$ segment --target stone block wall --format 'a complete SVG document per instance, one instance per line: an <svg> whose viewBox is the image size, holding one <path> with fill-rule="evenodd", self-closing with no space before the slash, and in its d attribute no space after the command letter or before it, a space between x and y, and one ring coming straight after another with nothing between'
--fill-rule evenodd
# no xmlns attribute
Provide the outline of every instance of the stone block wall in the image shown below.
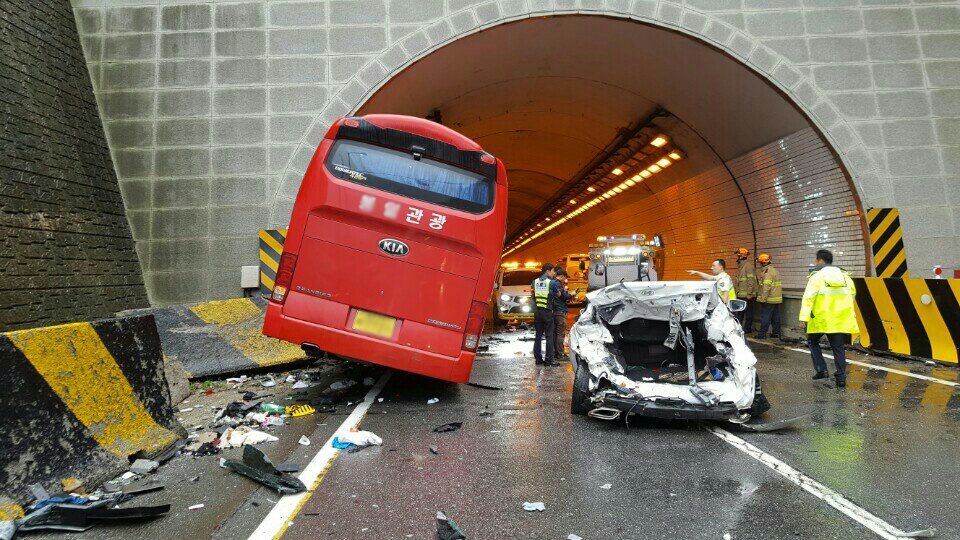
<svg viewBox="0 0 960 540"><path fill-rule="evenodd" d="M0 332L112 316L116 311L146 306L147 296L138 259L79 40L74 14L67 3L6 0L0 3L0 112L4 121L0 136L3 152L0 158Z"/></svg>
<svg viewBox="0 0 960 540"><path fill-rule="evenodd" d="M600 15L633 20L685 33L729 54L771 82L804 112L836 151L855 184L864 207L899 207L912 275L927 276L933 264L960 268L960 29L960 7L952 0L463 0L357 0L210 2L154 0L71 0L144 268L152 302L165 303L239 296L240 265L256 263L256 229L285 225L307 163L331 121L356 109L387 80L410 63L456 39L491 26L530 17L572 14Z"/></svg>

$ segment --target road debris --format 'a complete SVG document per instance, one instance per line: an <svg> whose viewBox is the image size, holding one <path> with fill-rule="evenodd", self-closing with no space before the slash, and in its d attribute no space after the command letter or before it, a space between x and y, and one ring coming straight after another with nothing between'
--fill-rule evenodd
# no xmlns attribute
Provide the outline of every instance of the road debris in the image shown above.
<svg viewBox="0 0 960 540"><path fill-rule="evenodd" d="M268 375L265 380L261 381L261 386L267 388L273 387L276 386L277 382L275 378L271 375Z"/></svg>
<svg viewBox="0 0 960 540"><path fill-rule="evenodd" d="M437 427L432 431L439 433L450 432L455 431L461 428L463 423L461 422L452 422Z"/></svg>
<svg viewBox="0 0 960 540"><path fill-rule="evenodd" d="M299 440L298 443L301 445L308 446L312 445L310 440L306 435L302 435Z"/></svg>
<svg viewBox="0 0 960 540"><path fill-rule="evenodd" d="M575 534L572 534L572 533L568 535L567 540L583 540L583 538Z"/></svg>
<svg viewBox="0 0 960 540"><path fill-rule="evenodd" d="M367 377L362 381L363 386L370 387L374 386L376 380L372 377Z"/></svg>
<svg viewBox="0 0 960 540"><path fill-rule="evenodd" d="M223 449L228 448L237 448L247 445L253 445L265 442L273 442L279 440L277 437L263 432L257 431L247 426L238 426L240 427L227 429L220 438L219 448Z"/></svg>
<svg viewBox="0 0 960 540"><path fill-rule="evenodd" d="M205 505L203 504L198 504L188 507L188 510L195 510L199 509L204 508Z"/></svg>
<svg viewBox="0 0 960 540"><path fill-rule="evenodd" d="M154 479L151 479L146 481L129 484L121 488L122 493L128 495L138 495L161 490L165 488L164 484Z"/></svg>
<svg viewBox="0 0 960 540"><path fill-rule="evenodd" d="M356 382L352 380L347 380L343 381L338 381L333 383L327 390L327 392L334 392L348 389L356 385Z"/></svg>
<svg viewBox="0 0 960 540"><path fill-rule="evenodd" d="M608 483L601 486L600 487L605 490L609 490L612 488L612 484Z"/></svg>
<svg viewBox="0 0 960 540"><path fill-rule="evenodd" d="M300 380L302 381L298 381L291 387L294 389L305 389L310 387L310 386L307 382Z"/></svg>
<svg viewBox="0 0 960 540"><path fill-rule="evenodd" d="M437 525L437 540L466 540L466 536L453 519L449 517L442 511L438 511L436 515Z"/></svg>
<svg viewBox="0 0 960 540"><path fill-rule="evenodd" d="M222 463L224 467L234 471L276 491L281 494L292 494L304 492L307 488L299 479L289 474L279 471L264 453L258 449L251 446L246 446L243 451L243 460L226 460Z"/></svg>
<svg viewBox="0 0 960 540"><path fill-rule="evenodd" d="M286 464L280 464L275 466L277 470L283 473L297 473L300 469L300 464L288 463Z"/></svg>
<svg viewBox="0 0 960 540"><path fill-rule="evenodd" d="M429 451L435 455L439 455L438 447L432 446L429 449L431 450Z"/></svg>
<svg viewBox="0 0 960 540"><path fill-rule="evenodd" d="M159 517L168 513L171 505L164 505L145 507L115 508L118 498L106 498L99 501L80 504L60 503L51 504L31 512L21 519L16 520L16 527L23 532L42 530L55 530L77 532L83 532L103 522L114 523L127 520L135 520Z"/></svg>
<svg viewBox="0 0 960 540"><path fill-rule="evenodd" d="M427 404L430 405L435 404L439 402L439 399L437 398L432 398L427 400Z"/></svg>
<svg viewBox="0 0 960 540"><path fill-rule="evenodd" d="M155 471L159 466L158 462L152 460L142 459L136 459L130 467L130 472L141 475ZM73 491L66 489L65 485L65 491Z"/></svg>
<svg viewBox="0 0 960 540"><path fill-rule="evenodd" d="M545 506L543 502L523 502L523 510L530 512L537 511L541 512L545 511Z"/></svg>
<svg viewBox="0 0 960 540"><path fill-rule="evenodd" d="M301 404L299 405L292 405L285 408L285 413L293 417L307 416L316 412L316 410L310 405Z"/></svg>

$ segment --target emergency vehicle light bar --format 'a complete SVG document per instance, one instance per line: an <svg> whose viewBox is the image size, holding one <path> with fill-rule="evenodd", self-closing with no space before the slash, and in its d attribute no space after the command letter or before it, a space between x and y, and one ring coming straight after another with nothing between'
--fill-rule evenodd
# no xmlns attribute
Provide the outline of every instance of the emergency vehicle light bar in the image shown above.
<svg viewBox="0 0 960 540"><path fill-rule="evenodd" d="M642 234L632 234L634 235L616 236L598 236L597 238L598 242L605 242L609 243L618 242L643 241L646 237Z"/></svg>

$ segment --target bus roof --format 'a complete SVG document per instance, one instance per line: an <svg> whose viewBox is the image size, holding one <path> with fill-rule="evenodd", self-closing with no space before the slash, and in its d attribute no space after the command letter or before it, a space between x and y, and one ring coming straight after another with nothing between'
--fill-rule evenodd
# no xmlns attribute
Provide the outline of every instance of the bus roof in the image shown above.
<svg viewBox="0 0 960 540"><path fill-rule="evenodd" d="M483 151L482 147L471 139L447 127L430 120L408 116L389 114L369 114L361 117L361 118L381 128L394 129L445 142L454 146L460 150L473 151Z"/></svg>

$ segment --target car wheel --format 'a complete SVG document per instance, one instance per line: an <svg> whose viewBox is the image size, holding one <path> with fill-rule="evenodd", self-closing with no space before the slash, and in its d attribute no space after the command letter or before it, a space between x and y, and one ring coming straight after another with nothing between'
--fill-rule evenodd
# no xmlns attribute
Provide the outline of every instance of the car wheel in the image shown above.
<svg viewBox="0 0 960 540"><path fill-rule="evenodd" d="M756 375L755 384L755 396L750 409L750 414L755 417L761 415L771 408L770 404L766 397L763 393L760 378L759 380L759 375Z"/></svg>
<svg viewBox="0 0 960 540"><path fill-rule="evenodd" d="M589 382L590 374L587 365L579 357L575 355L574 371L575 375L573 385L571 403L571 413L575 415L585 415L592 409L589 399Z"/></svg>
<svg viewBox="0 0 960 540"><path fill-rule="evenodd" d="M506 326L507 325L507 321L500 318L496 316L493 317L493 322L494 328L502 328Z"/></svg>

